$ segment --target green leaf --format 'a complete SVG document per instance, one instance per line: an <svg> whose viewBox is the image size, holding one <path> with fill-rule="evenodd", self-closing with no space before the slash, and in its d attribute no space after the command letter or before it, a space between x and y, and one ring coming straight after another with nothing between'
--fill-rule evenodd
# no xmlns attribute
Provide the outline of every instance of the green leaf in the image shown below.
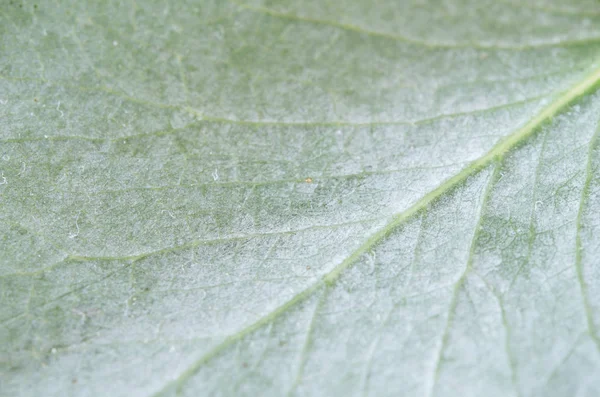
<svg viewBox="0 0 600 397"><path fill-rule="evenodd" d="M600 94L600 4L595 0L405 0L341 0L55 1L3 1L0 12L0 396L284 396L600 396Z"/></svg>

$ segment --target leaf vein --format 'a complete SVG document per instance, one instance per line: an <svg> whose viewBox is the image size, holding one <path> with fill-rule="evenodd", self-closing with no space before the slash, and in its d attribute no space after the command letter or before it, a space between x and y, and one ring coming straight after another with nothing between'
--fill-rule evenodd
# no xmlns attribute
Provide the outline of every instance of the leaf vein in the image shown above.
<svg viewBox="0 0 600 397"><path fill-rule="evenodd" d="M595 326L592 311L587 292L587 287L584 276L582 257L583 246L582 242L581 233L583 225L583 210L589 195L589 188L594 175L592 164L593 153L599 139L600 131L600 123L590 140L586 164L586 172L584 184L582 188L578 211L576 219L576 235L575 260L574 265L582 299L582 303L585 315L589 335L593 341L599 353L600 351L600 338Z"/></svg>
<svg viewBox="0 0 600 397"><path fill-rule="evenodd" d="M538 132L540 126L545 122L553 117L578 98L596 88L600 80L600 68L596 62L595 67L577 83L567 90L557 95L555 100L527 123L519 128L512 134L492 148L488 153L476 160L454 176L448 179L437 188L425 195L406 210L394 216L389 223L369 237L363 244L319 280L297 294L289 300L255 322L228 337L206 354L193 363L174 380L158 391L154 395L159 396L174 388L180 390L185 382L190 378L207 362L218 355L226 348L248 334L270 322L310 296L315 291L324 285L331 285L335 283L343 271L359 259L363 254L386 238L394 229L431 204L445 193L461 184L470 176L504 155L506 153Z"/></svg>
<svg viewBox="0 0 600 397"><path fill-rule="evenodd" d="M414 45L434 50L463 49L498 50L523 51L540 48L573 46L600 42L600 37L594 37L554 41L549 41L539 42L535 44L524 44L490 43L470 41L464 42L435 42L381 31L373 30L349 23L317 18L302 16L278 11L267 7L257 6L246 4L236 0L229 0L243 9L281 19L327 26L339 29L345 31Z"/></svg>

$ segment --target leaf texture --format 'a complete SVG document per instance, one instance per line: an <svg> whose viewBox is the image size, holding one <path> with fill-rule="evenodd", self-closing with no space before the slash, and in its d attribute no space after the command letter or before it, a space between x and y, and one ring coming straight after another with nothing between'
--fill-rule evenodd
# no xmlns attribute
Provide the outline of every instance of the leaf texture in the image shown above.
<svg viewBox="0 0 600 397"><path fill-rule="evenodd" d="M368 396L600 396L600 91L600 5L597 1L379 0L287 1L283 0L115 1L5 1L0 8L0 396Z"/></svg>

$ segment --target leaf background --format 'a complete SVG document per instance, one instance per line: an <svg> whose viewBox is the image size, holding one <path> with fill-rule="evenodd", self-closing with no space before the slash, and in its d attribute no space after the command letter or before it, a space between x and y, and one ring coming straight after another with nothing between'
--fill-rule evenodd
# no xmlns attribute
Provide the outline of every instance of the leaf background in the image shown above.
<svg viewBox="0 0 600 397"><path fill-rule="evenodd" d="M600 10L597 2L425 1L255 1L244 3L222 1L158 2L137 0L97 2L3 2L0 19L0 395L57 395L227 395L594 396L600 394L598 259L600 255L598 153Z"/></svg>

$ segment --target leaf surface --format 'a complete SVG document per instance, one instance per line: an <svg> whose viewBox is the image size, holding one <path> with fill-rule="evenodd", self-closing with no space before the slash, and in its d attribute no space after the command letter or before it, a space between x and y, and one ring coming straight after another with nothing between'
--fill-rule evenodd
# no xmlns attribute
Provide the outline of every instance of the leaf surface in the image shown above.
<svg viewBox="0 0 600 397"><path fill-rule="evenodd" d="M332 396L600 396L600 131L600 4L596 1L431 0L239 1L6 2L0 12L0 396L196 396L315 395Z"/></svg>

